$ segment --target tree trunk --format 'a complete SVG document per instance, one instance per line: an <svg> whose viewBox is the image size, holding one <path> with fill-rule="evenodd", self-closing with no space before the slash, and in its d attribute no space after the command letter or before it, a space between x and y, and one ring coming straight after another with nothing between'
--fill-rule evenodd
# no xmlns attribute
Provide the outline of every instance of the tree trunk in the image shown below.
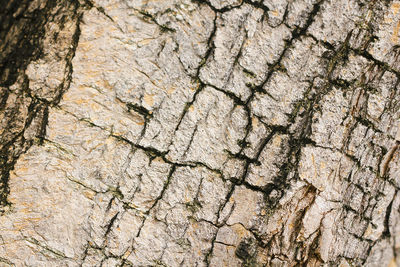
<svg viewBox="0 0 400 267"><path fill-rule="evenodd" d="M0 262L5 266L398 266L400 250L400 61L399 56L400 2L387 0L164 0L59 0L3 0L0 7Z"/></svg>

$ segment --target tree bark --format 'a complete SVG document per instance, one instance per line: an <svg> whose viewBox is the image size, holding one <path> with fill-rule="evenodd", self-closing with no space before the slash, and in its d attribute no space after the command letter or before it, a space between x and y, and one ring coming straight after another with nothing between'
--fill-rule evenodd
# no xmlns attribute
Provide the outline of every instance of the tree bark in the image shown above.
<svg viewBox="0 0 400 267"><path fill-rule="evenodd" d="M11 0L0 2L0 41L0 263L7 266L398 266L400 245L400 63L399 56L400 2L387 0L207 0L128 1L124 0Z"/></svg>

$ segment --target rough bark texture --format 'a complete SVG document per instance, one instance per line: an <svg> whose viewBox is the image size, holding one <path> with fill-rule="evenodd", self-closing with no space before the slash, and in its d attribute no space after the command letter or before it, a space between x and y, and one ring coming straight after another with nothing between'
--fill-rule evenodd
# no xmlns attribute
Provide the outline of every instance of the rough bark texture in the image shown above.
<svg viewBox="0 0 400 267"><path fill-rule="evenodd" d="M399 56L400 2L387 0L119 0L0 0L0 266L395 266L400 263L400 61Z"/></svg>

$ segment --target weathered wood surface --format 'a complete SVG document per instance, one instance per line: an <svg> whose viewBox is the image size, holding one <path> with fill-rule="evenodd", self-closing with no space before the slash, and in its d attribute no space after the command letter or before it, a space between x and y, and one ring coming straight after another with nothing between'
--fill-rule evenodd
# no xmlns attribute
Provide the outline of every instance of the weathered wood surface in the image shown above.
<svg viewBox="0 0 400 267"><path fill-rule="evenodd" d="M397 266L400 246L400 61L399 56L400 2L385 0L196 0L59 0L1 0L0 12L0 266Z"/></svg>

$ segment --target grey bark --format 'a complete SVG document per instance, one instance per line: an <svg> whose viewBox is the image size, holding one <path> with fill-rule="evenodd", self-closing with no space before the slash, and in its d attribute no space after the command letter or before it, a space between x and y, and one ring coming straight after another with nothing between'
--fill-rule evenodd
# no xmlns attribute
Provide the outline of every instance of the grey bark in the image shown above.
<svg viewBox="0 0 400 267"><path fill-rule="evenodd" d="M397 266L400 234L400 126L399 59L400 1L328 0L208 0L128 1L124 0L18 1L1 2L0 13L0 215L0 263L6 266L384 266Z"/></svg>

